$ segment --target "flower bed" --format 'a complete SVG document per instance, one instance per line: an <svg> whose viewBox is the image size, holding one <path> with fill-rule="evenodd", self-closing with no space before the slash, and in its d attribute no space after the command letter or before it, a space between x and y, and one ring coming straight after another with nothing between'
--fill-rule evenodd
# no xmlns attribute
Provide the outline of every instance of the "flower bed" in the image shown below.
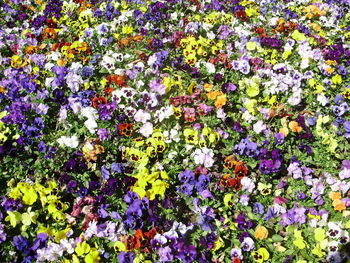
<svg viewBox="0 0 350 263"><path fill-rule="evenodd" d="M350 194L350 120L349 116L350 84L350 29L349 0L312 1L308 0L259 0L255 1L225 0L204 1L192 0L130 0L126 1L106 0L5 0L0 3L0 139L0 262L118 262L123 263L188 262L274 262L350 262Z"/></svg>

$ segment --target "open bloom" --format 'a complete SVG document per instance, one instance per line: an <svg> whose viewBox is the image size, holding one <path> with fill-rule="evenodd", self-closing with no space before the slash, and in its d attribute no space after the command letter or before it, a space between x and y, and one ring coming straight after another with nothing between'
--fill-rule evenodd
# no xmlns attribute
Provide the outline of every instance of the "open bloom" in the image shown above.
<svg viewBox="0 0 350 263"><path fill-rule="evenodd" d="M214 158L213 160L214 155L213 150L205 147L201 149L196 149L192 156L193 157L196 164L199 165L203 165L207 168L213 167L212 166L214 162Z"/></svg>
<svg viewBox="0 0 350 263"><path fill-rule="evenodd" d="M255 245L253 239L249 237L245 237L241 245L243 251L250 251L255 248Z"/></svg>
<svg viewBox="0 0 350 263"><path fill-rule="evenodd" d="M78 139L76 135L71 136L73 137L61 136L57 141L61 146L64 145L71 148L77 148L79 144L79 143Z"/></svg>

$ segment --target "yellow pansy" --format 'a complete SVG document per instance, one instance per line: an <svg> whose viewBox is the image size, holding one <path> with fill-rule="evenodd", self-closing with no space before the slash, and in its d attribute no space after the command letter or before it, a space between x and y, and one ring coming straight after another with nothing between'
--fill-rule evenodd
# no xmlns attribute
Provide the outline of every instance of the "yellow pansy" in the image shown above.
<svg viewBox="0 0 350 263"><path fill-rule="evenodd" d="M38 229L36 233L38 234L43 233L45 233L50 236L54 234L55 232L52 228L48 227L46 227L43 225L39 224L38 227Z"/></svg>
<svg viewBox="0 0 350 263"><path fill-rule="evenodd" d="M222 238L221 237L217 237L219 238L214 242L213 247L211 250L214 251L218 250L223 247L224 247L225 244Z"/></svg>
<svg viewBox="0 0 350 263"><path fill-rule="evenodd" d="M248 17L255 17L259 16L260 12L259 14L259 8L255 7L250 7L252 8L246 8L245 10Z"/></svg>
<svg viewBox="0 0 350 263"><path fill-rule="evenodd" d="M155 198L155 195L161 195L159 196L164 197L164 194L166 190L169 186L169 184L163 181L158 179L153 184L152 182L152 187L149 192L150 194L150 195L149 199L152 200Z"/></svg>
<svg viewBox="0 0 350 263"><path fill-rule="evenodd" d="M189 129L185 129L184 132L185 139L186 143L191 144L196 144L198 141L198 132L197 130Z"/></svg>
<svg viewBox="0 0 350 263"><path fill-rule="evenodd" d="M156 157L157 153L155 148L153 147L147 147L146 152L148 156L152 158Z"/></svg>
<svg viewBox="0 0 350 263"><path fill-rule="evenodd" d="M67 238L66 237L67 233L71 230L71 228L67 228L62 230L61 230L54 233L53 235L55 239L56 242L59 243L61 239Z"/></svg>
<svg viewBox="0 0 350 263"><path fill-rule="evenodd" d="M186 57L185 61L190 65L194 65L197 61L196 54L194 53L188 53L188 55L185 55Z"/></svg>
<svg viewBox="0 0 350 263"><path fill-rule="evenodd" d="M312 250L311 253L312 251L312 255L313 254L320 258L324 256L324 251L323 253L322 249L318 243Z"/></svg>
<svg viewBox="0 0 350 263"><path fill-rule="evenodd" d="M144 179L150 184L151 184L157 180L160 174L159 172L154 172L147 174Z"/></svg>
<svg viewBox="0 0 350 263"><path fill-rule="evenodd" d="M139 187L143 189L145 189L148 184L147 179L146 181L146 177L140 177L134 185L134 187Z"/></svg>
<svg viewBox="0 0 350 263"><path fill-rule="evenodd" d="M256 109L257 101L256 99L246 99L244 103L243 104L244 106L249 112L250 113L254 115L256 113Z"/></svg>
<svg viewBox="0 0 350 263"><path fill-rule="evenodd" d="M1 120L4 117L8 115L8 112L6 111L2 111L4 112L0 112L0 144L1 143L5 142L7 140L7 136L4 135L8 133L9 133L10 129L7 127L5 125ZM1 89L1 86L0 88ZM1 94L1 91L0 92Z"/></svg>
<svg viewBox="0 0 350 263"><path fill-rule="evenodd" d="M159 153L163 152L165 150L166 146L165 142L163 141L158 141L155 147L156 147L156 151Z"/></svg>
<svg viewBox="0 0 350 263"><path fill-rule="evenodd" d="M310 213L308 213L307 216L313 219L317 219L320 220L321 218L321 216L317 215L313 215Z"/></svg>
<svg viewBox="0 0 350 263"><path fill-rule="evenodd" d="M137 193L141 199L146 196L146 192L144 188L137 186L132 186L130 189L131 191Z"/></svg>
<svg viewBox="0 0 350 263"><path fill-rule="evenodd" d="M325 234L325 230L322 228L318 228L314 229L314 236L316 241L320 241L324 240L326 236Z"/></svg>
<svg viewBox="0 0 350 263"><path fill-rule="evenodd" d="M200 147L207 147L207 143L206 140L202 139L200 139L198 143Z"/></svg>
<svg viewBox="0 0 350 263"><path fill-rule="evenodd" d="M16 68L19 67L25 66L28 63L25 61L23 61L21 57L17 55L15 55L11 57L11 66Z"/></svg>
<svg viewBox="0 0 350 263"><path fill-rule="evenodd" d="M165 172L164 170L160 172L160 175L162 179L169 179L169 177L166 171Z"/></svg>
<svg viewBox="0 0 350 263"><path fill-rule="evenodd" d="M294 235L295 239L294 239L293 243L296 247L300 249L304 249L306 246L306 244L301 234L301 231L299 230L294 230Z"/></svg>
<svg viewBox="0 0 350 263"><path fill-rule="evenodd" d="M9 197L15 199L20 199L23 195L19 188L17 187L15 188L10 192L12 193L9 193Z"/></svg>
<svg viewBox="0 0 350 263"><path fill-rule="evenodd" d="M197 53L199 56L203 56L206 57L208 54L205 48L201 46L197 49Z"/></svg>
<svg viewBox="0 0 350 263"><path fill-rule="evenodd" d="M258 95L260 91L259 90L259 84L255 83L251 83L247 88L247 95L251 97L254 97Z"/></svg>
<svg viewBox="0 0 350 263"><path fill-rule="evenodd" d="M285 61L292 53L292 51L290 50L284 50L283 55L282 53L282 57Z"/></svg>
<svg viewBox="0 0 350 263"><path fill-rule="evenodd" d="M127 251L126 245L122 242L120 241L116 241L114 245L115 252L116 251L118 252Z"/></svg>
<svg viewBox="0 0 350 263"><path fill-rule="evenodd" d="M29 207L26 212L21 215L22 224L26 226L30 226L32 222L33 223L36 223L37 215L37 213L36 212L32 212L31 209L33 208Z"/></svg>
<svg viewBox="0 0 350 263"><path fill-rule="evenodd" d="M88 23L92 20L93 16L93 14L92 10L88 9L83 11L79 14L79 16L78 21L79 19L80 23Z"/></svg>
<svg viewBox="0 0 350 263"><path fill-rule="evenodd" d="M297 30L294 30L291 36L294 40L301 41L305 41L306 39L305 34L301 33Z"/></svg>
<svg viewBox="0 0 350 263"><path fill-rule="evenodd" d="M201 134L207 137L208 136L212 133L212 129L208 127L204 127L202 130Z"/></svg>
<svg viewBox="0 0 350 263"><path fill-rule="evenodd" d="M246 46L249 51L252 51L256 49L257 47L257 43L252 41L250 41L246 43Z"/></svg>
<svg viewBox="0 0 350 263"><path fill-rule="evenodd" d="M224 197L224 204L229 207L230 207L234 204L233 201L233 194L226 194Z"/></svg>
<svg viewBox="0 0 350 263"><path fill-rule="evenodd" d="M263 196L264 195L268 195L272 192L271 191L272 184L264 184L260 182L259 181L257 188Z"/></svg>
<svg viewBox="0 0 350 263"><path fill-rule="evenodd" d="M12 227L16 227L16 226L20 221L21 223L22 218L21 213L20 213L16 211L7 211L8 216L5 219L5 221L10 221L10 223Z"/></svg>
<svg viewBox="0 0 350 263"><path fill-rule="evenodd" d="M77 255L75 254L73 254L72 259L72 263L80 263L80 261Z"/></svg>
<svg viewBox="0 0 350 263"><path fill-rule="evenodd" d="M91 249L89 253L85 256L84 261L86 263L96 263L100 262L100 258L101 260L99 253L96 248L92 248L94 249Z"/></svg>
<svg viewBox="0 0 350 263"><path fill-rule="evenodd" d="M252 256L255 262L259 262L260 263L269 259L270 255L266 248L259 248L257 251L253 251L252 254Z"/></svg>
<svg viewBox="0 0 350 263"><path fill-rule="evenodd" d="M131 34L133 31L134 30L132 26L129 26L127 25L123 27L122 30L122 34Z"/></svg>
<svg viewBox="0 0 350 263"><path fill-rule="evenodd" d="M338 74L337 74L333 76L332 79L333 84L341 84L342 82L342 76Z"/></svg>
<svg viewBox="0 0 350 263"><path fill-rule="evenodd" d="M135 162L139 161L144 154L143 152L137 149L133 148L130 148L126 149L126 151L131 161Z"/></svg>
<svg viewBox="0 0 350 263"><path fill-rule="evenodd" d="M78 256L81 256L90 252L90 245L84 241L83 242L79 242L76 247L75 249L75 253L76 252Z"/></svg>
<svg viewBox="0 0 350 263"><path fill-rule="evenodd" d="M181 118L182 114L182 109L179 107L173 107L173 110L175 118L177 119Z"/></svg>
<svg viewBox="0 0 350 263"><path fill-rule="evenodd" d="M163 85L165 85L167 89L167 91L169 91L171 87L175 85L176 81L172 78L168 77L164 77L162 83L163 81Z"/></svg>
<svg viewBox="0 0 350 263"><path fill-rule="evenodd" d="M232 221L228 218L225 218L224 222L223 222L224 224L229 226L229 229L234 230L236 230L238 225L238 223Z"/></svg>
<svg viewBox="0 0 350 263"><path fill-rule="evenodd" d="M22 199L23 203L27 205L31 205L35 203L38 198L38 196L36 192L33 187L24 187L20 189L23 194Z"/></svg>

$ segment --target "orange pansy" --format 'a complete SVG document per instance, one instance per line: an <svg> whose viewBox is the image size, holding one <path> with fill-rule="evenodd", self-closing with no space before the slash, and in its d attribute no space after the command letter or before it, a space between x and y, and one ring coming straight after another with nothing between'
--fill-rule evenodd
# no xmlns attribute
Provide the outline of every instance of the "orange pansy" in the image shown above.
<svg viewBox="0 0 350 263"><path fill-rule="evenodd" d="M288 126L291 131L294 132L298 132L298 133L302 131L302 127L300 126L299 126L298 122L294 121L291 121Z"/></svg>

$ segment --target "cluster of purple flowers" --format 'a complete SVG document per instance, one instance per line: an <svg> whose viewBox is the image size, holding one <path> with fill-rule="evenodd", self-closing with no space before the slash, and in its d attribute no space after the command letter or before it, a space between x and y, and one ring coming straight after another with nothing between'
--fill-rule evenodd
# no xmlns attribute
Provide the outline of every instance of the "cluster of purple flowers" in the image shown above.
<svg viewBox="0 0 350 263"><path fill-rule="evenodd" d="M259 148L257 143L251 141L251 140L248 136L247 138L241 139L241 141L237 144L235 145L234 149L234 153L240 155L245 155L249 157L253 157L255 158L259 156Z"/></svg>
<svg viewBox="0 0 350 263"><path fill-rule="evenodd" d="M48 239L48 235L45 233L42 233L38 234L32 245L26 238L21 235L15 236L13 238L13 243L15 247L24 257L22 261L23 262L33 262L37 257L36 251L41 248L45 247L47 244Z"/></svg>
<svg viewBox="0 0 350 263"><path fill-rule="evenodd" d="M306 214L307 209L303 207L294 207L296 208L289 209L286 213L282 213L280 216L281 220L278 223L284 227L295 223L304 224L306 221Z"/></svg>
<svg viewBox="0 0 350 263"><path fill-rule="evenodd" d="M259 170L264 174L277 173L281 168L284 158L283 154L277 149L272 150L271 152L266 149L267 148L262 148L260 152L259 157L261 161L259 165Z"/></svg>
<svg viewBox="0 0 350 263"><path fill-rule="evenodd" d="M238 224L238 228L241 230L246 230L250 229L254 227L254 224L252 220L247 219L247 218L244 214L240 213L237 217L235 221Z"/></svg>
<svg viewBox="0 0 350 263"><path fill-rule="evenodd" d="M177 187L177 191L186 195L187 196L191 196L193 192L193 190L197 190L197 192L203 194L201 195L207 197L211 196L211 195L208 189L210 182L210 175L206 174L202 174L198 176L198 179L195 178L195 175L191 170L187 169L186 170L178 175L179 180L182 185Z"/></svg>
<svg viewBox="0 0 350 263"><path fill-rule="evenodd" d="M283 44L283 40L272 37L264 37L262 38L261 39L261 45L265 47L280 49L282 48Z"/></svg>
<svg viewBox="0 0 350 263"><path fill-rule="evenodd" d="M62 0L52 0L48 1L45 7L44 13L46 16L47 17L53 17L60 18L61 16L61 14L63 2Z"/></svg>
<svg viewBox="0 0 350 263"><path fill-rule="evenodd" d="M325 60L333 60L338 62L339 63L342 61L344 61L346 66L350 65L350 49L345 47L343 44L344 43L336 43L338 44L331 45L324 49L323 52L323 56Z"/></svg>
<svg viewBox="0 0 350 263"><path fill-rule="evenodd" d="M197 257L197 253L196 248L194 245L187 244L186 240L179 238L168 236L164 236L164 237L157 239L157 237L151 241L151 246L152 244L153 249L157 250L157 251L160 256L160 261L164 262L168 262L173 260L177 258L181 260L186 263L194 262Z"/></svg>
<svg viewBox="0 0 350 263"><path fill-rule="evenodd" d="M141 199L139 197L136 193L132 192L129 191L124 197L124 199L125 203L129 205L127 210L125 214L126 218L124 222L126 228L130 228L135 230L141 228L143 228L142 227L144 223L143 216L147 217L150 201L145 197Z"/></svg>
<svg viewBox="0 0 350 263"><path fill-rule="evenodd" d="M150 4L146 13L144 13L143 18L148 21L150 21L154 23L160 22L162 19L163 21L169 18L169 14L167 14L166 10L168 9L168 5L165 3L158 1L154 3L152 3Z"/></svg>
<svg viewBox="0 0 350 263"><path fill-rule="evenodd" d="M110 3L107 3L105 10L103 12L101 9L97 8L94 12L94 17L99 17L103 16L109 21L113 20L113 18L120 16L121 12L117 9Z"/></svg>
<svg viewBox="0 0 350 263"><path fill-rule="evenodd" d="M303 178L303 174L304 176L308 176L312 174L313 174L313 170L305 166L301 166L301 164L299 161L295 160L296 161L291 162L288 168L287 169L289 174L293 176L294 179L299 179Z"/></svg>

